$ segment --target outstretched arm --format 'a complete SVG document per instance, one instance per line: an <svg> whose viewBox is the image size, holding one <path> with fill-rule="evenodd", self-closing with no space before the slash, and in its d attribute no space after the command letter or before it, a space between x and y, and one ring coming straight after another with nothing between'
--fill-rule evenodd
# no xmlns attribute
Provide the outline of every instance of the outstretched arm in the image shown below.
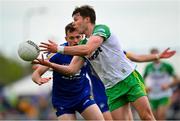
<svg viewBox="0 0 180 121"><path fill-rule="evenodd" d="M159 59L163 59L172 57L176 52L176 51L169 50L169 48L167 48L167 49L163 51L163 52L159 54L155 54L143 55L139 55L132 53L126 52L127 57L131 60L137 62L146 62L153 61Z"/></svg>
<svg viewBox="0 0 180 121"><path fill-rule="evenodd" d="M92 53L94 51L102 44L103 40L103 38L99 36L91 36L88 41L85 45L71 46L58 46L58 44L50 40L48 40L48 43L42 42L39 47L43 48L40 50L42 51L56 53L58 52L69 55L84 56L88 55Z"/></svg>
<svg viewBox="0 0 180 121"><path fill-rule="evenodd" d="M35 83L39 85L43 84L47 82L52 78L50 77L43 78L41 77L47 70L48 72L49 67L43 66L42 65L38 65L38 66L35 70L32 75L32 79Z"/></svg>
<svg viewBox="0 0 180 121"><path fill-rule="evenodd" d="M45 60L43 57L43 55L41 59L37 59L32 62L32 63L36 64L40 64L48 67L53 69L54 70L55 70L60 73L66 75L73 75L77 73L83 65L84 61L84 60L83 58L78 56L74 56L70 64L68 65L61 65L54 63L50 62L49 60Z"/></svg>

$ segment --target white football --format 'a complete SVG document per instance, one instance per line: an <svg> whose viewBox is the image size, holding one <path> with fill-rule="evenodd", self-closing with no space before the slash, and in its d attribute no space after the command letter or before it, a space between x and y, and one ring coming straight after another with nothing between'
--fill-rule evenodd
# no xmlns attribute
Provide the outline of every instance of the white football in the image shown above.
<svg viewBox="0 0 180 121"><path fill-rule="evenodd" d="M23 42L19 44L18 51L18 53L19 57L25 61L32 61L37 58L40 52L40 50L37 44L30 40Z"/></svg>

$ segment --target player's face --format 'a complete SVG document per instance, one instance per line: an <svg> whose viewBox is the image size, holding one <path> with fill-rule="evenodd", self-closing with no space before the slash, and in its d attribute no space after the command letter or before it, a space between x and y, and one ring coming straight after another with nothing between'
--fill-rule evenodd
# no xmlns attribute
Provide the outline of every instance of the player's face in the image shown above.
<svg viewBox="0 0 180 121"><path fill-rule="evenodd" d="M152 49L151 54L159 54L159 51L157 50L153 50ZM160 62L158 58L157 60L154 60L155 63L159 63Z"/></svg>
<svg viewBox="0 0 180 121"><path fill-rule="evenodd" d="M82 39L82 35L80 34L76 31L73 32L69 33L71 32L67 32L67 36L65 37L67 42L68 42L69 46L73 46L77 45L80 40Z"/></svg>
<svg viewBox="0 0 180 121"><path fill-rule="evenodd" d="M158 50L155 50L150 53L152 54L158 54L159 53Z"/></svg>
<svg viewBox="0 0 180 121"><path fill-rule="evenodd" d="M76 29L77 29L79 33L84 34L87 27L85 26L87 26L86 22L86 18L85 20L82 16L81 17L79 13L75 14L73 17L74 21L73 24Z"/></svg>

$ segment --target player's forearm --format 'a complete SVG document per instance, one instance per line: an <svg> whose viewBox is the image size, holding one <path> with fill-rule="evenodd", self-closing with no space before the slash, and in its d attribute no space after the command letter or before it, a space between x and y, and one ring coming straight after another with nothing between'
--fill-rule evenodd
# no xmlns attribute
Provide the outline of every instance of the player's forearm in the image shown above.
<svg viewBox="0 0 180 121"><path fill-rule="evenodd" d="M156 54L151 54L149 55L137 55L134 57L129 56L128 58L132 60L132 61L139 62L146 62L153 61L159 59L159 56Z"/></svg>
<svg viewBox="0 0 180 121"><path fill-rule="evenodd" d="M41 76L50 68L45 66L39 65L37 69L32 73L32 79L34 82L38 82L38 81L41 77Z"/></svg>
<svg viewBox="0 0 180 121"><path fill-rule="evenodd" d="M62 74L67 75L74 75L76 72L77 71L67 65L60 65L55 63L51 63L51 68L56 71Z"/></svg>
<svg viewBox="0 0 180 121"><path fill-rule="evenodd" d="M38 71L34 71L32 75L32 79L35 83L39 81L38 80L41 78L41 74L39 73L38 72Z"/></svg>
<svg viewBox="0 0 180 121"><path fill-rule="evenodd" d="M64 47L64 54L73 55L80 56L84 56L89 55L92 51L92 49L91 51L87 45L79 45L77 46L68 46Z"/></svg>

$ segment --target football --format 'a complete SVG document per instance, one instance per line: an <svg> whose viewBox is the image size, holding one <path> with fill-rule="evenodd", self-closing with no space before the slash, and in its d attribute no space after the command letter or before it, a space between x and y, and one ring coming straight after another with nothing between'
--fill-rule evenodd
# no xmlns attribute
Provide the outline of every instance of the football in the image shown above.
<svg viewBox="0 0 180 121"><path fill-rule="evenodd" d="M18 53L19 57L25 61L32 61L37 58L40 52L40 50L37 44L30 40L23 42L19 44L18 51Z"/></svg>

